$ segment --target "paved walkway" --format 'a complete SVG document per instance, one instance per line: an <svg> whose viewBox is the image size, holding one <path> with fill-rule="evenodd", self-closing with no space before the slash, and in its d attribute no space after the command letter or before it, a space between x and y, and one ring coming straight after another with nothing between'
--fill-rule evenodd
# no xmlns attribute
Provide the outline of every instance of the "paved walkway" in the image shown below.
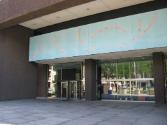
<svg viewBox="0 0 167 125"><path fill-rule="evenodd" d="M167 105L156 106L155 104L151 103L129 103L117 102L95 101L91 102L85 101L67 101L45 100L20 100L18 101L0 101L0 125L167 125Z"/></svg>

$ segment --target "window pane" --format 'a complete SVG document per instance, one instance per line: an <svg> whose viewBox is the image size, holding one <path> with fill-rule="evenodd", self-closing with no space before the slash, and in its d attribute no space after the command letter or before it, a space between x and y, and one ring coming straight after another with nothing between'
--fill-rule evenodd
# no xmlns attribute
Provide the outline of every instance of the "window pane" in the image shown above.
<svg viewBox="0 0 167 125"><path fill-rule="evenodd" d="M136 61L135 60L133 61L122 62L116 63L106 63L102 64L102 76L103 92L103 98L107 99L126 100L146 101L153 101L154 99L154 81L152 75L152 61L148 60L144 60Z"/></svg>

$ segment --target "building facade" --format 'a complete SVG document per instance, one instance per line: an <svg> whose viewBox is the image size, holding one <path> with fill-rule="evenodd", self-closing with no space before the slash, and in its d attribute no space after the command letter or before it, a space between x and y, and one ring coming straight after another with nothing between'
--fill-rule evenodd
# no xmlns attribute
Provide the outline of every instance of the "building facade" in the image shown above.
<svg viewBox="0 0 167 125"><path fill-rule="evenodd" d="M61 0L36 0L36 3L32 0L23 1L19 0L5 1L7 0L0 0L0 67L1 71L0 76L0 100L32 98L41 97L47 97L51 81L48 82L48 78L51 74L49 72L49 66L55 74L54 82L56 97L62 99L66 98L71 99L84 99L89 100L106 99L127 100L154 101L157 103L166 103L166 79L167 75L166 66L167 44L166 26L167 14L167 2L163 0L130 0L126 1L120 0Z"/></svg>

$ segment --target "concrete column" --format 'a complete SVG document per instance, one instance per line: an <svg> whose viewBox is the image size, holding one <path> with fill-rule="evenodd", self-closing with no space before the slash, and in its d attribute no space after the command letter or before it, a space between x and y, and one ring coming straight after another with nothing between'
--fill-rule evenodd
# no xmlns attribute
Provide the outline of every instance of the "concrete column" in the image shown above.
<svg viewBox="0 0 167 125"><path fill-rule="evenodd" d="M42 64L38 64L38 70L37 74L38 72L37 76L38 80L37 78L37 97L47 97L48 95L48 67L49 69L48 65L44 64L46 65Z"/></svg>
<svg viewBox="0 0 167 125"><path fill-rule="evenodd" d="M60 98L61 96L61 86L62 74L61 75L62 70L61 69L57 70L58 75L57 73L57 89L56 87L57 91L56 89L57 95L57 97Z"/></svg>
<svg viewBox="0 0 167 125"><path fill-rule="evenodd" d="M98 90L97 88L98 92L98 99L101 100L102 99L102 95L103 91L102 89L103 89L101 81L101 65L98 64L97 67L97 82Z"/></svg>
<svg viewBox="0 0 167 125"><path fill-rule="evenodd" d="M155 96L155 100L157 104L164 104L166 103L165 92L165 55L161 52L157 52L153 53L153 68L154 80Z"/></svg>
<svg viewBox="0 0 167 125"><path fill-rule="evenodd" d="M85 81L86 95L86 100L96 100L96 75L97 77L96 72L96 60L90 59L86 59L85 62Z"/></svg>

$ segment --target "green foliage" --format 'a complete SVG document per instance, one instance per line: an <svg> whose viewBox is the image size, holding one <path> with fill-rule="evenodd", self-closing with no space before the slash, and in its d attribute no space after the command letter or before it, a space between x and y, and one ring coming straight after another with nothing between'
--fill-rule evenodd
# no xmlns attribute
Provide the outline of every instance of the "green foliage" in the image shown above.
<svg viewBox="0 0 167 125"><path fill-rule="evenodd" d="M106 77L104 78L115 77L116 76L116 72L115 63L106 63L101 65L102 71L102 76Z"/></svg>
<svg viewBox="0 0 167 125"><path fill-rule="evenodd" d="M152 63L149 61L138 61L137 64L137 72L142 75L146 75L144 76L149 77L150 74L151 76L152 72Z"/></svg>
<svg viewBox="0 0 167 125"><path fill-rule="evenodd" d="M133 62L129 62L113 63L105 63L101 65L102 67L102 76L106 78L110 78L111 76L111 78L115 77L120 78L124 77L127 78L131 78L135 77L136 74L140 75L140 76L151 77L152 71L152 62L150 61L137 61Z"/></svg>

